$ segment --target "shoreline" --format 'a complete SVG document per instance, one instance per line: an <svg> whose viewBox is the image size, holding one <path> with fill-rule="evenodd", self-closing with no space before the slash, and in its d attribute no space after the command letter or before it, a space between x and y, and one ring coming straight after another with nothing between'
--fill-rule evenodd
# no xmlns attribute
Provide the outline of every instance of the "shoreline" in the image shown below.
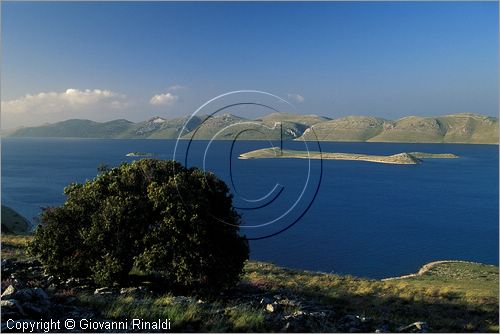
<svg viewBox="0 0 500 334"><path fill-rule="evenodd" d="M452 263L456 263L473 264L491 266L496 267L498 266L478 262L461 260L436 260L438 261L433 261L425 264L421 266L417 272L409 274L399 276L384 278L380 279L380 281L385 281L400 280L402 279L418 277L423 275L429 271L436 266L441 264Z"/></svg>
<svg viewBox="0 0 500 334"><path fill-rule="evenodd" d="M60 137L45 136L36 137L24 136L0 135L0 139L49 139L92 140L150 140L193 141L217 141L226 142L234 139L206 139L184 138L132 138L110 137L67 137L59 136ZM430 141L414 142L386 141L340 141L324 140L320 139L316 140L306 140L295 138L297 139L285 139L282 141L303 142L335 143L353 143L376 144L432 144L455 145L491 145L500 146L500 142L495 143L469 142L434 142ZM259 142L273 140L273 139L262 138L260 139L237 139L237 141L257 141ZM279 141L279 139L274 139L275 141Z"/></svg>

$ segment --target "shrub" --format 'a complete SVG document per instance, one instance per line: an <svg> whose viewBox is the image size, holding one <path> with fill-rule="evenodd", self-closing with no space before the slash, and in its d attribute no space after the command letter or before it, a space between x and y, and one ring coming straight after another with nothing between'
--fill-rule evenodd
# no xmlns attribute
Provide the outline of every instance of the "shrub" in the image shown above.
<svg viewBox="0 0 500 334"><path fill-rule="evenodd" d="M65 188L66 201L62 206L44 209L40 218L40 224L29 247L30 253L38 258L49 273L63 277L91 278L100 285L126 281L132 267L159 275L171 284L182 287L196 287L223 288L237 282L248 257L248 245L246 240L238 234L240 218L232 206L232 198L225 183L212 174L195 168L187 169L175 162L150 159L144 159L102 171L95 179L82 184L72 184Z"/></svg>

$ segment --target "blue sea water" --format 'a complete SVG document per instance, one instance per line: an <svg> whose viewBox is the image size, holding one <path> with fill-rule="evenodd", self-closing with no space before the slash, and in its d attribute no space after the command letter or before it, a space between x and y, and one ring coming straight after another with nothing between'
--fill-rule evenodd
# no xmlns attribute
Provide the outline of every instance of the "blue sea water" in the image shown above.
<svg viewBox="0 0 500 334"><path fill-rule="evenodd" d="M239 141L231 148L232 142L215 142L193 141L187 152L187 142L180 142L174 158L191 166L197 166L216 173L229 184L243 222L241 232L251 239L251 258L289 267L377 278L399 275L414 272L423 264L434 260L449 259L471 260L498 265L499 227L498 145L358 143L321 143L321 151L375 154L393 154L403 152L455 153L460 159L425 159L423 164L402 166L356 161L346 161L295 159L266 159L244 160L236 159L240 153L270 146L266 141ZM173 159L176 141L165 140L42 139L2 138L2 203L15 209L35 223L41 207L61 204L64 200L63 187L72 182L82 182L95 176L100 162L112 166L135 159L124 156L130 152L150 152L163 159ZM305 149L303 142L284 142L285 148ZM315 151L319 149L317 144L309 142L309 149Z"/></svg>

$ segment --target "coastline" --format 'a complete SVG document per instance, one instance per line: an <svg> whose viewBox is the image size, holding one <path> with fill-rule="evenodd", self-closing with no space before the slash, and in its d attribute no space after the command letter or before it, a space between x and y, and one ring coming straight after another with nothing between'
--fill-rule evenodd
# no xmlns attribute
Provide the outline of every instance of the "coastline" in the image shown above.
<svg viewBox="0 0 500 334"><path fill-rule="evenodd" d="M417 272L410 274L380 279L380 281L387 281L398 280L417 277L421 276L429 271L435 267L442 264L453 263L458 263L478 265L484 265L496 267L498 266L478 262L461 260L439 260L437 261L433 261L425 264L421 266Z"/></svg>
<svg viewBox="0 0 500 334"><path fill-rule="evenodd" d="M131 138L123 137L83 137L61 136L15 136L7 134L5 135L0 134L0 139L59 139L82 140L150 140L154 141L158 140L187 141L216 141L227 142L235 139L221 139L197 138L187 138L183 137L179 138L171 138L129 137ZM492 145L499 146L500 142L447 142L425 141L421 141L417 142L413 141L360 141L338 140L326 140L320 139L310 140L306 140L299 138L293 139L285 139L282 141L305 142L334 143L345 143L388 144L432 144L455 145ZM257 141L259 142L273 140L268 138L255 138L253 139L236 139L238 141ZM280 139L273 139L278 141Z"/></svg>

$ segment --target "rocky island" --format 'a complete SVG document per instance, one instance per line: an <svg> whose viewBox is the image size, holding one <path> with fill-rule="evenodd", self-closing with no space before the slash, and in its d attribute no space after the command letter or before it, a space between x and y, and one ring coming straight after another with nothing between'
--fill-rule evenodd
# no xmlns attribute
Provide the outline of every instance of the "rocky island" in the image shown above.
<svg viewBox="0 0 500 334"><path fill-rule="evenodd" d="M137 152L131 152L125 155L128 157L152 157L155 155L151 153Z"/></svg>
<svg viewBox="0 0 500 334"><path fill-rule="evenodd" d="M387 156L379 155L374 155L351 153L316 152L312 151L284 150L275 147L273 148L269 148L256 150L241 154L238 158L243 159L276 158L291 158L337 160L365 161L370 162L390 164L399 164L404 165L421 163L420 159L429 158L439 158L443 159L458 158L458 156L450 153L439 154L419 152L404 153L405 152Z"/></svg>

